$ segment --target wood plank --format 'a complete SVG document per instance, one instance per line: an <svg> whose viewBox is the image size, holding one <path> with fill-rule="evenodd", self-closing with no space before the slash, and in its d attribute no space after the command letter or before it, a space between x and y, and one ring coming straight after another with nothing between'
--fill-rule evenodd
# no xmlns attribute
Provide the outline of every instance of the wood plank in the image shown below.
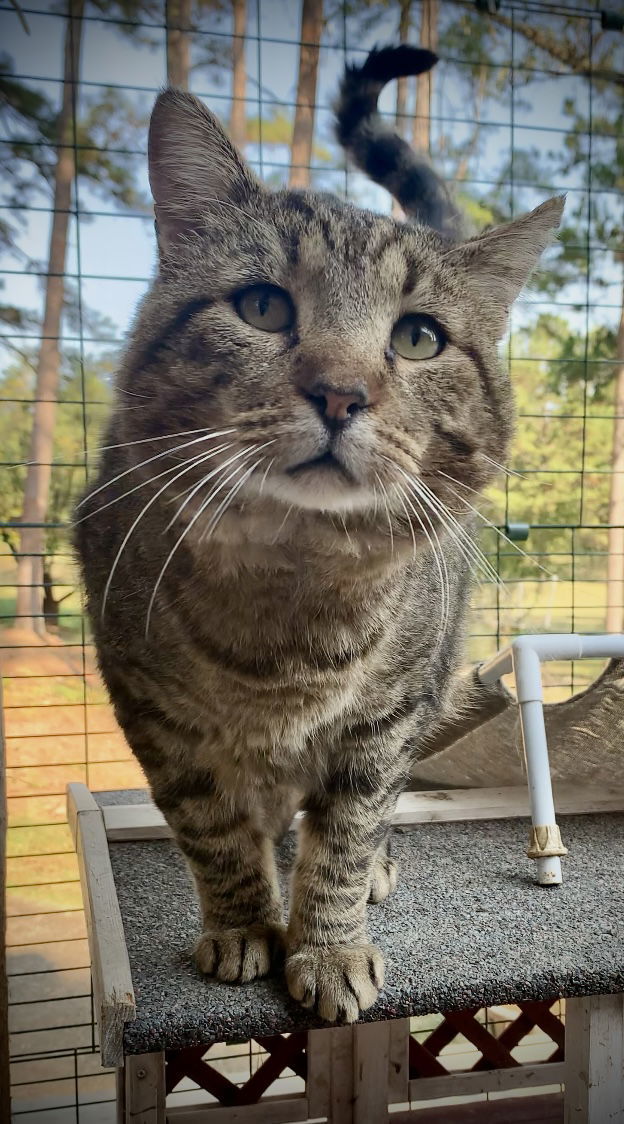
<svg viewBox="0 0 624 1124"><path fill-rule="evenodd" d="M309 1120L308 1102L305 1096L297 1097L271 1097L255 1104L235 1106L204 1105L196 1107L191 1105L167 1108L166 1117L167 1124L288 1124Z"/></svg>
<svg viewBox="0 0 624 1124"><path fill-rule="evenodd" d="M98 806L92 794L86 784L71 781L66 787L67 819L72 835L74 846L77 850L77 817L80 812L91 811L99 811Z"/></svg>
<svg viewBox="0 0 624 1124"><path fill-rule="evenodd" d="M566 999L566 1014L564 1122L568 1124L624 1124L624 996L620 994Z"/></svg>
<svg viewBox="0 0 624 1124"><path fill-rule="evenodd" d="M328 1032L331 1036L330 1052L331 1060L330 1109L329 1118L332 1124L353 1124L354 1072L354 1057L353 1026L333 1028Z"/></svg>
<svg viewBox="0 0 624 1124"><path fill-rule="evenodd" d="M147 1054L128 1056L125 1062L125 1087L124 1091L125 1105L125 1113L129 1124L165 1124L166 1117L165 1076L165 1052L155 1052Z"/></svg>
<svg viewBox="0 0 624 1124"><path fill-rule="evenodd" d="M307 1070L306 1091L310 1118L328 1116L330 1111L331 1053L331 1033L329 1029L308 1030L306 1051L307 1059Z"/></svg>
<svg viewBox="0 0 624 1124"><path fill-rule="evenodd" d="M506 788L448 790L401 794L393 819L394 826L408 827L421 823L529 817L528 790L522 785ZM139 805L124 805L108 806L102 809L109 842L171 838L172 833L162 814L153 803ZM555 789L555 802L558 815L624 811L624 790L594 786L558 785ZM72 784L72 788L85 787Z"/></svg>
<svg viewBox="0 0 624 1124"><path fill-rule="evenodd" d="M563 1098L561 1094L552 1094L533 1097L508 1098L487 1102L483 1101L462 1105L456 1105L410 1111L402 1111L384 1118L383 1124L413 1124L563 1124ZM603 1119L600 1124L607 1124Z"/></svg>
<svg viewBox="0 0 624 1124"><path fill-rule="evenodd" d="M433 1100L444 1097L465 1096L559 1084L564 1082L564 1062L556 1062L499 1069L488 1071L472 1071L464 1073L452 1073L442 1076L411 1079L409 1083L409 1101Z"/></svg>
<svg viewBox="0 0 624 1124"><path fill-rule="evenodd" d="M389 1100L390 1104L409 1102L409 1050L410 1018L393 1020L390 1024L389 1035L389 1071L388 1080Z"/></svg>
<svg viewBox="0 0 624 1124"><path fill-rule="evenodd" d="M389 1059L389 1022L384 1021L376 1023L358 1023L354 1025L353 1041L354 1075L353 1124L369 1124L373 1121L383 1120L387 1116L389 1099L388 1094Z"/></svg>
<svg viewBox="0 0 624 1124"><path fill-rule="evenodd" d="M100 1049L103 1065L115 1067L121 1064L123 1059L123 1030L125 1023L135 1018L136 1006L124 933L113 876L102 814L99 808L78 811L80 806L89 808L83 793L71 794L76 803L75 831L91 960L95 1013L100 1033Z"/></svg>
<svg viewBox="0 0 624 1124"><path fill-rule="evenodd" d="M9 1035L7 1016L8 1008L6 952L5 934L6 928L6 902L4 888L6 881L6 841L7 819L4 727L1 688L0 683L0 877L1 881L0 898L0 1119L9 1121L11 1113L10 1102Z"/></svg>

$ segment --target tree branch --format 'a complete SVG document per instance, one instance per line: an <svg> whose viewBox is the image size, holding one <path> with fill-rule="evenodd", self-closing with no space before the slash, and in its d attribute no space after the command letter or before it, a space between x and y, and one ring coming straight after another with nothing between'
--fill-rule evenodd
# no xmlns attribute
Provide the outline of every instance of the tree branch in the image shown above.
<svg viewBox="0 0 624 1124"><path fill-rule="evenodd" d="M557 38L545 28L536 27L511 19L504 12L490 12L490 18L496 23L520 34L529 42L566 67L570 71L583 77L600 79L624 87L624 73L612 69L593 66L587 54L574 51L570 44Z"/></svg>

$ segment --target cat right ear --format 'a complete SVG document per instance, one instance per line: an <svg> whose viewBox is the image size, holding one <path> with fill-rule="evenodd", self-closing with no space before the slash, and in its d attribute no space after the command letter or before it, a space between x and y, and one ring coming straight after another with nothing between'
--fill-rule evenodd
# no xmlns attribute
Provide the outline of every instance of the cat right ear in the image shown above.
<svg viewBox="0 0 624 1124"><path fill-rule="evenodd" d="M161 255L166 257L177 243L205 227L208 214L214 215L219 203L244 206L263 189L228 137L218 119L201 101L191 94L175 89L167 89L157 98L150 121L148 144L149 179L155 206L156 226Z"/></svg>

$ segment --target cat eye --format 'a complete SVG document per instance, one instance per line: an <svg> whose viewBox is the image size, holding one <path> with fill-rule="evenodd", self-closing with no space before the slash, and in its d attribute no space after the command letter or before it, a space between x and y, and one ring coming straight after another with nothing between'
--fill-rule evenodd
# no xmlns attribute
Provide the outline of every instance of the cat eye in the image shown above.
<svg viewBox="0 0 624 1124"><path fill-rule="evenodd" d="M258 284L250 287L237 295L235 299L235 307L238 314L245 322L262 331L274 333L284 331L291 327L294 321L294 309L290 296L283 290L270 284Z"/></svg>
<svg viewBox="0 0 624 1124"><path fill-rule="evenodd" d="M393 348L401 357L411 360L424 360L434 358L444 349L446 341L443 331L433 318L423 314L406 314L394 325L391 336L391 344Z"/></svg>

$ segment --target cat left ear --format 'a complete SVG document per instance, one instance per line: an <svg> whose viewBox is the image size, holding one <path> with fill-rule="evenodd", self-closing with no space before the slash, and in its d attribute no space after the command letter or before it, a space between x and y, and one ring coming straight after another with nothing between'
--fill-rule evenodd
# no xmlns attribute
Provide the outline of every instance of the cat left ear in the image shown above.
<svg viewBox="0 0 624 1124"><path fill-rule="evenodd" d="M470 285L489 303L502 335L505 331L509 309L528 280L545 248L552 242L554 234L560 223L566 196L558 196L548 200L532 211L511 222L497 227L455 248L445 255L445 263L451 263L468 274Z"/></svg>
<svg viewBox="0 0 624 1124"><path fill-rule="evenodd" d="M191 94L175 89L167 89L157 98L150 121L148 144L149 179L154 200L159 246L162 254L167 255L175 244L205 226L208 213L214 215L220 202L243 206L248 205L252 197L264 190L234 146L217 118L201 101Z"/></svg>

